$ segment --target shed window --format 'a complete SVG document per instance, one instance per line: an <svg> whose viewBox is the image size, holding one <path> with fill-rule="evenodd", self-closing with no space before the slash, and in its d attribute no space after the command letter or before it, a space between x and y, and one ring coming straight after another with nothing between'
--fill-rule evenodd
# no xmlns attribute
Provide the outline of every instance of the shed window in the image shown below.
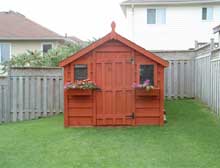
<svg viewBox="0 0 220 168"><path fill-rule="evenodd" d="M88 78L88 68L86 64L75 64L74 69L74 80L84 80Z"/></svg>
<svg viewBox="0 0 220 168"><path fill-rule="evenodd" d="M145 64L141 65L140 66L140 84L143 84L146 80L150 80L150 85L154 85L154 65L150 64L152 65L148 65Z"/></svg>

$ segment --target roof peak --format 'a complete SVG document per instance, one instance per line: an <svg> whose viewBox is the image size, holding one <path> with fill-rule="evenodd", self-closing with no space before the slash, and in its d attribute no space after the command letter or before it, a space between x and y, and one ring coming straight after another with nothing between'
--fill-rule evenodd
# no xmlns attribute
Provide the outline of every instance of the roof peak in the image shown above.
<svg viewBox="0 0 220 168"><path fill-rule="evenodd" d="M115 21L112 21L111 25L112 31L113 32L115 32L116 25Z"/></svg>

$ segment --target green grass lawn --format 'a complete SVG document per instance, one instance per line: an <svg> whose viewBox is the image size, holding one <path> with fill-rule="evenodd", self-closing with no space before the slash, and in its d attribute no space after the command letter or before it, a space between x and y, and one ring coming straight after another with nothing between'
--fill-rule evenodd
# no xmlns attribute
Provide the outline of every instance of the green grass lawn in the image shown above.
<svg viewBox="0 0 220 168"><path fill-rule="evenodd" d="M49 118L18 123L5 124L0 126L0 168L78 168L111 168L190 168L200 168L198 167L209 168L220 168L220 120L215 118L204 106L194 100L179 100L175 101L166 101L166 110L168 114L168 123L163 127L151 126L147 126L131 128L69 128L65 129L63 126L63 115Z"/></svg>

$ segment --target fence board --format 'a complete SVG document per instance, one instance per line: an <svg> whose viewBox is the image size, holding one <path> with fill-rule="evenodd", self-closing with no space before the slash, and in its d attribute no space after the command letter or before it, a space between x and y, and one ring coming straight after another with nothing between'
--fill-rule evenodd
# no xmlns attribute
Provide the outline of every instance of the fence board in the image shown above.
<svg viewBox="0 0 220 168"><path fill-rule="evenodd" d="M16 121L17 121L17 99L18 101L17 96L17 79L18 78L14 77L12 79L12 100L11 98L12 103L12 107L13 119L11 120Z"/></svg>
<svg viewBox="0 0 220 168"><path fill-rule="evenodd" d="M30 105L30 99L29 95L30 97L30 91L29 93L30 89L30 81L29 77L26 77L25 80L24 89L25 87L24 92L24 109L25 115L24 119L27 120L29 119Z"/></svg>
<svg viewBox="0 0 220 168"><path fill-rule="evenodd" d="M19 105L19 120L22 121L23 119L23 77L19 77L18 80L19 78L19 85L18 89L19 87L18 91L19 93L18 92L19 97L19 101L18 99Z"/></svg>
<svg viewBox="0 0 220 168"><path fill-rule="evenodd" d="M46 117L47 115L47 101L48 103L47 98L48 97L47 90L47 77L43 77L43 116Z"/></svg>
<svg viewBox="0 0 220 168"><path fill-rule="evenodd" d="M4 122L3 121L3 114L4 112L3 107L4 103L3 98L3 86L0 86L0 105L1 103L0 110L0 123Z"/></svg>

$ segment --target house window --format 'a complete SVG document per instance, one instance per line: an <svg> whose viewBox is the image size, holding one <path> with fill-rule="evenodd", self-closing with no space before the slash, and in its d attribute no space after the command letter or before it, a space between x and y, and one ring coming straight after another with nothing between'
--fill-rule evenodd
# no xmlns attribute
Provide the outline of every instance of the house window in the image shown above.
<svg viewBox="0 0 220 168"><path fill-rule="evenodd" d="M204 7L203 9L202 7L202 20L204 20L211 21L213 18L213 8L209 7L208 8Z"/></svg>
<svg viewBox="0 0 220 168"><path fill-rule="evenodd" d="M47 53L51 48L52 50L52 43L46 43L42 44L42 49L43 53Z"/></svg>
<svg viewBox="0 0 220 168"><path fill-rule="evenodd" d="M74 80L84 80L88 78L88 68L86 64L75 64L74 69Z"/></svg>
<svg viewBox="0 0 220 168"><path fill-rule="evenodd" d="M0 63L7 61L10 59L10 53L11 55L10 50L10 44L6 43L0 43Z"/></svg>
<svg viewBox="0 0 220 168"><path fill-rule="evenodd" d="M147 9L147 24L165 24L166 22L166 9L162 8L157 8L159 9Z"/></svg>
<svg viewBox="0 0 220 168"><path fill-rule="evenodd" d="M140 66L140 84L143 84L146 80L150 80L150 85L154 85L154 65L150 64L151 65L143 64L141 65Z"/></svg>

